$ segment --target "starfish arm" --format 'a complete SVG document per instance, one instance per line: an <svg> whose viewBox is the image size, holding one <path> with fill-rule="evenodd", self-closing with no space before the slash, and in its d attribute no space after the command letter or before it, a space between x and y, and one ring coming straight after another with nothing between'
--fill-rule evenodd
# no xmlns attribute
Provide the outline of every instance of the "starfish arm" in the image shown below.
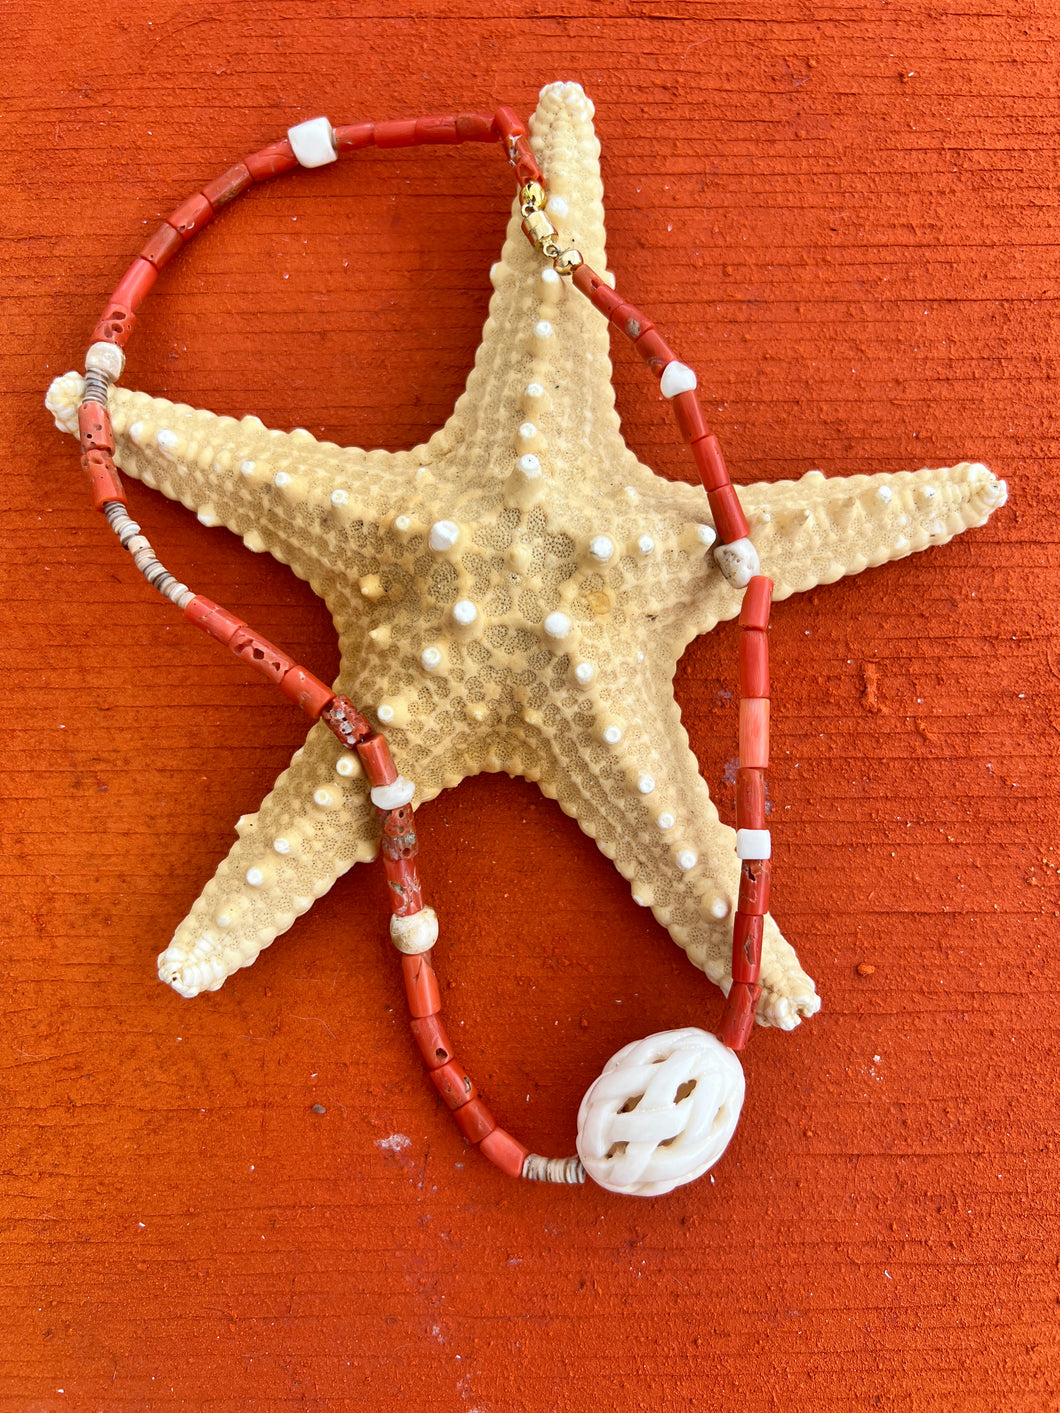
<svg viewBox="0 0 1060 1413"><path fill-rule="evenodd" d="M215 990L237 969L248 966L355 863L373 859L378 851L378 820L356 755L344 751L327 729L318 723L255 814L242 817L237 826L238 839L158 959L159 976L183 996L192 997L206 990Z"/></svg>
<svg viewBox="0 0 1060 1413"><path fill-rule="evenodd" d="M1007 486L980 463L961 463L956 466L907 472L828 478L811 471L798 480L755 484L737 488L764 574L775 580L775 601L946 542L962 531L985 524L991 513L1006 503ZM670 554L663 574L652 587L660 631L673 633L672 649L678 657L691 639L738 615L742 594L728 586L709 553L698 554ZM654 514L670 524L654 532L661 545L687 543L690 520L710 521L705 492L683 484L655 483Z"/></svg>
<svg viewBox="0 0 1060 1413"><path fill-rule="evenodd" d="M556 733L551 746L563 768L542 773L541 789L560 803L631 883L635 902L648 906L693 963L726 992L731 984L732 920L739 888L739 863L735 853L735 832L721 822L680 722L680 711L669 692L671 674L662 669L640 676L640 686L628 682L622 696L621 737L613 746L606 738L606 724L617 719L598 710L592 728L575 722ZM759 1023L790 1030L820 1008L814 985L770 916L765 926Z"/></svg>
<svg viewBox="0 0 1060 1413"><path fill-rule="evenodd" d="M205 526L225 525L255 552L268 551L329 600L336 586L334 570L327 566L351 524L375 526L377 536L386 526L391 495L399 506L418 467L417 449L407 453L369 452L318 441L302 428L289 433L270 430L256 417L233 419L119 387L111 389L109 408L115 439L115 462L123 472L187 506ZM77 406L84 383L79 374L69 373L53 381L45 402L61 430L77 434ZM367 575L379 549L370 532L349 548L347 582Z"/></svg>

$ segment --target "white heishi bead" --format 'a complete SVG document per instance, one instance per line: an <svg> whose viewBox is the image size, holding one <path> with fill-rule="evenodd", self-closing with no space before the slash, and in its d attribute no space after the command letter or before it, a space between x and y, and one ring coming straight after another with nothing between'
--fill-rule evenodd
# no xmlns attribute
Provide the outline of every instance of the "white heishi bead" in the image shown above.
<svg viewBox="0 0 1060 1413"><path fill-rule="evenodd" d="M103 373L113 382L120 380L125 364L125 354L116 344L102 341L91 345L87 352L85 362L86 371L95 371Z"/></svg>
<svg viewBox="0 0 1060 1413"><path fill-rule="evenodd" d="M394 781L387 785L377 786L371 789L370 796L374 805L381 810L392 810L408 804L414 796L416 786L413 782L400 775Z"/></svg>
<svg viewBox="0 0 1060 1413"><path fill-rule="evenodd" d="M682 362L675 360L666 365L663 371L660 382L660 389L665 398L670 399L679 394L695 390L697 386L697 380L695 372Z"/></svg>
<svg viewBox="0 0 1060 1413"><path fill-rule="evenodd" d="M571 620L566 614L557 611L548 615L544 622L544 627L547 634L554 639L562 639L569 634L571 627Z"/></svg>
<svg viewBox="0 0 1060 1413"><path fill-rule="evenodd" d="M575 676L578 682L583 685L587 685L592 680L594 673L593 665L587 662L582 662L577 665L575 669Z"/></svg>
<svg viewBox="0 0 1060 1413"><path fill-rule="evenodd" d="M385 724L391 722L394 717L394 710L392 706L384 702L379 705L376 712L378 719Z"/></svg>
<svg viewBox="0 0 1060 1413"><path fill-rule="evenodd" d="M248 884L255 887L260 886L264 880L264 875L261 869L255 867L251 867L246 871L245 878Z"/></svg>
<svg viewBox="0 0 1060 1413"><path fill-rule="evenodd" d="M518 467L523 476L527 479L532 480L538 478L541 474L541 466L538 457L532 454L526 454L519 458Z"/></svg>
<svg viewBox="0 0 1060 1413"><path fill-rule="evenodd" d="M432 550L439 551L445 551L451 548L456 542L459 536L459 528L454 522L447 520L441 520L432 525L429 536L429 545Z"/></svg>
<svg viewBox="0 0 1060 1413"><path fill-rule="evenodd" d="M889 486L884 485L879 487L876 494L878 498L883 504L889 504L893 497L893 493Z"/></svg>
<svg viewBox="0 0 1060 1413"><path fill-rule="evenodd" d="M638 548L642 554L646 555L651 553L654 549L655 543L653 539L650 535L644 534L637 540Z"/></svg>
<svg viewBox="0 0 1060 1413"><path fill-rule="evenodd" d="M336 489L331 492L330 499L332 505L338 507L346 505L349 499L348 492L342 489Z"/></svg>
<svg viewBox="0 0 1060 1413"><path fill-rule="evenodd" d="M280 855L288 855L291 851L291 846L288 840L282 837L278 837L273 842L273 848L276 853Z"/></svg>
<svg viewBox="0 0 1060 1413"><path fill-rule="evenodd" d="M652 793L655 788L655 781L649 774L642 774L639 778L637 783L639 792L645 795Z"/></svg>
<svg viewBox="0 0 1060 1413"><path fill-rule="evenodd" d="M433 671L441 664L441 651L436 647L426 647L421 654L421 663L424 669L429 672Z"/></svg>
<svg viewBox="0 0 1060 1413"><path fill-rule="evenodd" d="M698 861L697 855L693 851L685 849L679 852L676 861L679 868L684 871L688 871L694 867Z"/></svg>
<svg viewBox="0 0 1060 1413"><path fill-rule="evenodd" d="M476 606L470 601L465 599L455 603L452 610L454 618L459 625L467 626L474 622L478 616Z"/></svg>
<svg viewBox="0 0 1060 1413"><path fill-rule="evenodd" d="M604 535L592 537L589 547L591 556L601 562L609 561L614 553L614 545L611 539Z"/></svg>
<svg viewBox="0 0 1060 1413"><path fill-rule="evenodd" d="M714 544L717 538L716 532L712 526L704 524L700 524L697 528L697 539L704 547L709 548Z"/></svg>
<svg viewBox="0 0 1060 1413"><path fill-rule="evenodd" d="M350 777L355 774L359 766L359 762L355 756L350 753L346 753L339 757L336 763L335 768L336 773L342 777Z"/></svg>
<svg viewBox="0 0 1060 1413"><path fill-rule="evenodd" d="M724 576L732 587L739 589L745 588L752 578L761 572L758 556L749 538L742 538L723 545L717 546L713 552L716 563Z"/></svg>
<svg viewBox="0 0 1060 1413"><path fill-rule="evenodd" d="M337 161L338 155L335 145L332 126L326 117L317 117L287 129L287 136L298 162L304 167L313 168Z"/></svg>
<svg viewBox="0 0 1060 1413"><path fill-rule="evenodd" d="M771 858L771 835L769 829L739 829L736 833L736 852L740 860L767 860Z"/></svg>
<svg viewBox="0 0 1060 1413"><path fill-rule="evenodd" d="M661 1195L702 1175L722 1156L735 1130L746 1091L743 1072L737 1056L714 1036L697 1028L658 1033L624 1047L607 1062L600 1077L590 1087L580 1104L577 1123L577 1151L589 1177L611 1192L648 1197Z"/></svg>
<svg viewBox="0 0 1060 1413"><path fill-rule="evenodd" d="M603 738L606 743L610 745L616 745L622 740L622 729L615 725L611 725L606 728L603 734Z"/></svg>
<svg viewBox="0 0 1060 1413"><path fill-rule="evenodd" d="M675 822L675 817L672 813L664 812L657 817L657 826L662 830L668 830L674 826Z"/></svg>
<svg viewBox="0 0 1060 1413"><path fill-rule="evenodd" d="M439 931L437 916L433 908L428 906L411 915L402 917L392 915L390 923L391 940L401 953L413 955L429 951L437 941Z"/></svg>
<svg viewBox="0 0 1060 1413"><path fill-rule="evenodd" d="M409 530L411 526L411 521L409 517L405 515L398 515L394 522L394 528L400 532L405 532Z"/></svg>
<svg viewBox="0 0 1060 1413"><path fill-rule="evenodd" d="M546 339L552 336L553 329L552 324L546 320L541 320L535 325L534 332L535 336L542 339Z"/></svg>

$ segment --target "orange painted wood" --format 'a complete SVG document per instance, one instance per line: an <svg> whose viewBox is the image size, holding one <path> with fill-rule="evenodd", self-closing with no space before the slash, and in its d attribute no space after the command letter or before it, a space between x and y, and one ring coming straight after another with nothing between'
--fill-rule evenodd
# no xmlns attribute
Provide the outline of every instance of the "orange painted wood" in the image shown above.
<svg viewBox="0 0 1060 1413"><path fill-rule="evenodd" d="M26 0L7 9L0 269L5 496L0 559L0 691L5 797L0 817L0 1407L18 1410L595 1410L642 1408L1040 1410L1060 1407L1057 1186L1058 858L1057 189L1059 17L1047 6L705 4L604 1L562 13L508 0L474 13L441 0L404 7L129 3L113 10ZM731 1148L711 1178L652 1202L512 1181L466 1144L423 1071L407 1020L382 871L356 867L276 944L216 993L185 1002L155 981L154 958L306 732L301 713L148 591L89 504L74 442L55 433L41 403L49 378L77 364L109 293L167 211L321 111L340 124L533 105L538 86L557 77L581 80L598 106L610 245L619 287L691 366L735 483L984 460L1008 479L1013 499L984 529L924 555L776 604L770 634L773 711L769 795L777 917L821 988L823 1012L794 1034L756 1031L745 1050L748 1102ZM412 447L443 422L472 365L513 190L505 164L480 145L376 151L255 186L169 263L139 313L127 382L158 395L361 446ZM532 785L485 776L442 795L419 815L424 886L442 921L437 960L449 1033L502 1127L538 1153L571 1153L579 1097L620 1045L670 1025L718 1026L723 1004L586 836ZM327 682L338 660L327 609L283 567L131 481L130 509L180 578L238 614ZM736 623L690 646L675 679L684 722L724 819L733 819ZM616 394L629 444L663 475L696 483L696 467L640 358L614 334Z"/></svg>

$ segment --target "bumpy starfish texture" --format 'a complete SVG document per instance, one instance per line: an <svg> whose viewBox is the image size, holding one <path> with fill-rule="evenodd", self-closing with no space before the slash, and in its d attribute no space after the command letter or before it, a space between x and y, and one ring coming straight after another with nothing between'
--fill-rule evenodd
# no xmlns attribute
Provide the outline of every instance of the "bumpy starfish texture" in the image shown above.
<svg viewBox="0 0 1060 1413"><path fill-rule="evenodd" d="M534 779L596 841L696 966L726 990L738 872L733 831L720 822L683 730L671 686L678 659L691 639L739 613L740 595L725 582L709 551L713 531L703 490L658 479L623 443L615 410L605 320L530 249L514 210L500 261L490 273L495 290L474 369L450 420L424 445L399 453L339 448L300 430L284 433L120 389L111 396L120 468L285 563L326 600L338 630L342 664L336 684L386 730L401 772L417 783L416 805L482 770ZM353 864L377 853L378 825L359 763L318 723L256 814L237 824L238 840L159 959L160 975L184 996L215 988L283 932ZM776 581L776 600L948 540L1004 503L1005 489L983 466L964 464L941 470L753 485L739 491L764 572ZM547 178L554 222L597 270L605 270L602 190L591 104L576 84L545 88L532 123L532 142ZM759 1022L789 1029L820 1008L813 984L770 916L766 923ZM53 384L47 402L63 430L74 431L81 378L70 373Z"/></svg>

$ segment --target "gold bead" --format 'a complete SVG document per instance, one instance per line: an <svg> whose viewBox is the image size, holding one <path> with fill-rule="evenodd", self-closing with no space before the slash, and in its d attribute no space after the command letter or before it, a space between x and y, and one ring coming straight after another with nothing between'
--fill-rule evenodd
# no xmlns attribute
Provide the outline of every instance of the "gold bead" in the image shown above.
<svg viewBox="0 0 1060 1413"><path fill-rule="evenodd" d="M557 255L554 260L554 268L561 276L572 275L573 271L583 263L583 257L579 251L572 248Z"/></svg>
<svg viewBox="0 0 1060 1413"><path fill-rule="evenodd" d="M546 197L545 191L539 183L531 181L525 184L520 190L520 203L525 215L529 211L538 211L544 208Z"/></svg>

